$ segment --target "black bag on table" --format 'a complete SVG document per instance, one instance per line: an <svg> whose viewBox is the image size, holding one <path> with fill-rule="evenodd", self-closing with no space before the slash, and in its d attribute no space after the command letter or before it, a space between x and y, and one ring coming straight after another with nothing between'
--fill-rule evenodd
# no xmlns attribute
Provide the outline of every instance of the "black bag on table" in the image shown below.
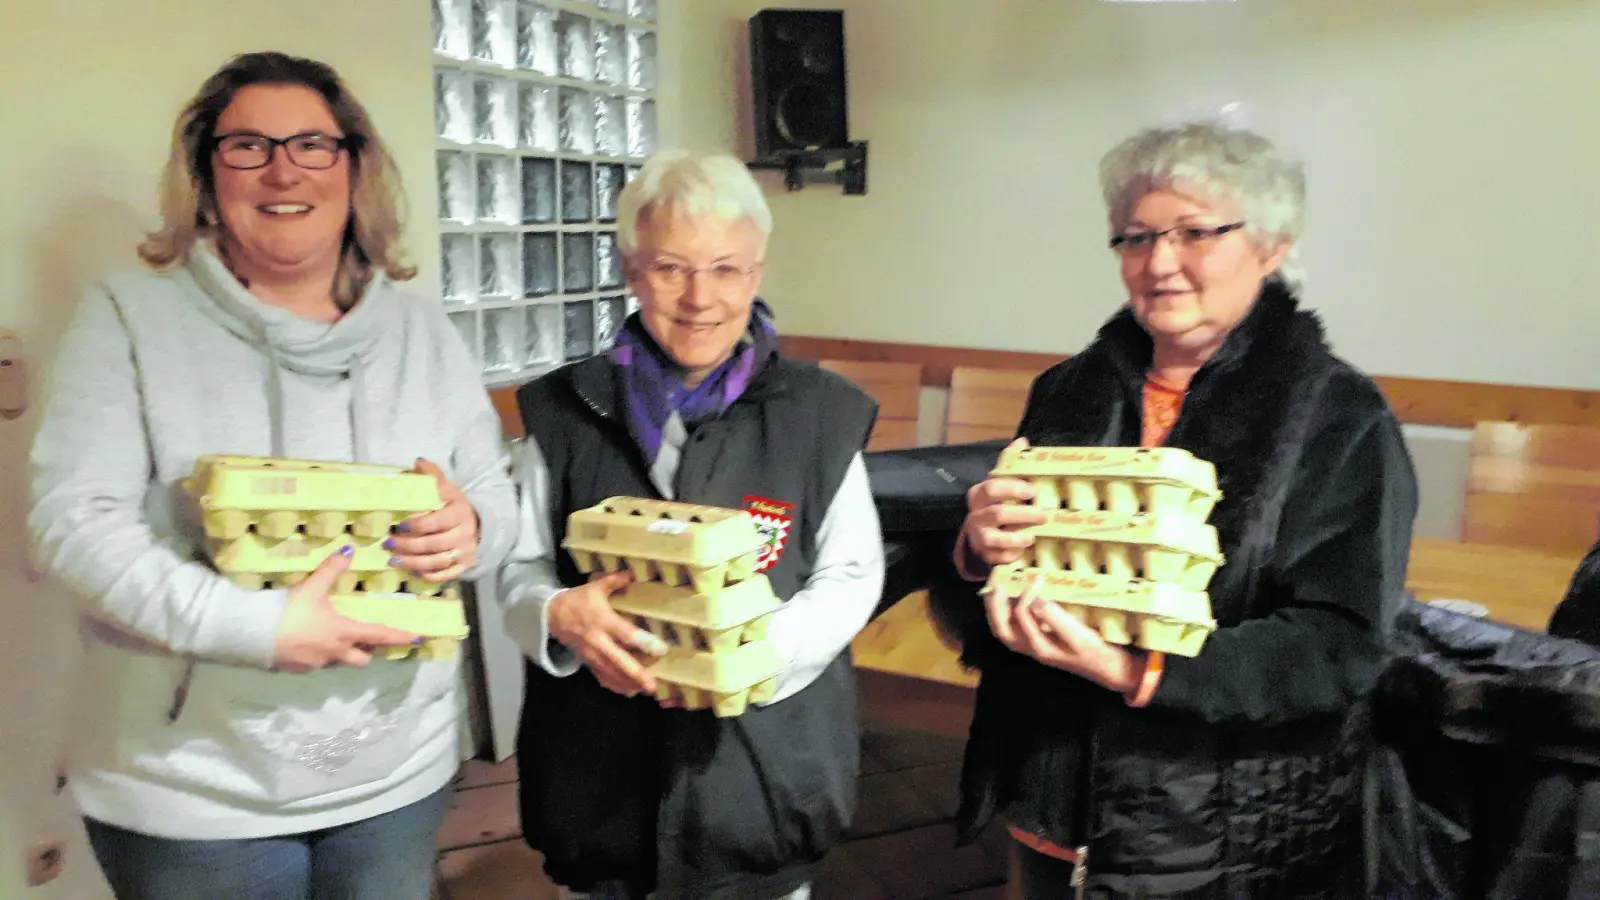
<svg viewBox="0 0 1600 900"><path fill-rule="evenodd" d="M967 512L967 490L988 477L1008 439L961 444L933 446L867 453L864 458L885 543L886 565L885 585L875 617L908 594L956 576L950 554Z"/></svg>
<svg viewBox="0 0 1600 900"><path fill-rule="evenodd" d="M1378 804L1374 822L1378 897L1426 900L1571 900L1600 897L1600 648L1474 618L1412 602L1399 618L1397 657L1385 670L1373 700L1378 743L1373 772Z"/></svg>

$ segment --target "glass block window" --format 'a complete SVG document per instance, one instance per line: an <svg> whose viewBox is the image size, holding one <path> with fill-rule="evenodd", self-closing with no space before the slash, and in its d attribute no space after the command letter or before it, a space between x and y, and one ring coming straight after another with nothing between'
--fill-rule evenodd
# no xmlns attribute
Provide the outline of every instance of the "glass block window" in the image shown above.
<svg viewBox="0 0 1600 900"><path fill-rule="evenodd" d="M554 366L609 349L624 317L637 306L626 288L615 230L618 194L643 160L657 150L657 0L429 0L432 6L435 116L442 294L451 319L479 361L486 381L493 385L525 380Z"/></svg>

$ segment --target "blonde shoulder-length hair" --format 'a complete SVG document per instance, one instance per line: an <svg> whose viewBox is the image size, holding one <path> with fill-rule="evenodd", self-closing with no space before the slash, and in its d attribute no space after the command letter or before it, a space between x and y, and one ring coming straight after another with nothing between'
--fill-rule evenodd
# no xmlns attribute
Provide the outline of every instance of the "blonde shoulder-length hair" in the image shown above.
<svg viewBox="0 0 1600 900"><path fill-rule="evenodd" d="M272 52L238 55L211 76L183 109L174 128L171 149L160 184L161 229L149 234L137 251L145 263L158 269L184 263L198 239L214 237L221 229L215 196L212 156L216 123L239 89L252 84L301 85L321 95L347 141L350 157L351 211L343 236L343 252L334 282L334 299L344 308L353 305L377 270L400 282L414 277L417 269L403 260L403 193L397 167L363 107L332 67L318 61Z"/></svg>

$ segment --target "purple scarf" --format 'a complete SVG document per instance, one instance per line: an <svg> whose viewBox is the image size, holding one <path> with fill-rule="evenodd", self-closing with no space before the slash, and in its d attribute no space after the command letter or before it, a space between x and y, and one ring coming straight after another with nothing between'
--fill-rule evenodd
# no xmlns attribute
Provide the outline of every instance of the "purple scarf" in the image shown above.
<svg viewBox="0 0 1600 900"><path fill-rule="evenodd" d="M681 368L666 354L644 328L637 312L628 317L607 357L617 367L626 410L626 421L630 432L649 464L654 464L660 449L663 429L673 412L677 412L685 426L722 413L746 391L755 375L775 350L777 337L770 308L759 298L753 303L749 324L729 359L720 364L693 389L684 386Z"/></svg>

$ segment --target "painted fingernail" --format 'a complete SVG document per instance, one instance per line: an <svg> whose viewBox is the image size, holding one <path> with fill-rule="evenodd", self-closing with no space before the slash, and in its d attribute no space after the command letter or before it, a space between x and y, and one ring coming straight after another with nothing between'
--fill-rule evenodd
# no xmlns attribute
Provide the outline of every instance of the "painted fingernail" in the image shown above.
<svg viewBox="0 0 1600 900"><path fill-rule="evenodd" d="M425 639L421 637L417 637L412 640L411 643L414 647L422 644Z"/></svg>
<svg viewBox="0 0 1600 900"><path fill-rule="evenodd" d="M392 539L386 539L381 545L383 549L388 550L393 550L395 546L395 541L391 538Z"/></svg>
<svg viewBox="0 0 1600 900"><path fill-rule="evenodd" d="M398 557L392 556L388 559L387 566L396 568L401 566L402 560Z"/></svg>
<svg viewBox="0 0 1600 900"><path fill-rule="evenodd" d="M400 522L393 526L393 532L399 534L404 534L410 532L411 526L409 522Z"/></svg>
<svg viewBox="0 0 1600 900"><path fill-rule="evenodd" d="M352 557L354 550L352 545L345 545L339 551L340 555L347 558Z"/></svg>

